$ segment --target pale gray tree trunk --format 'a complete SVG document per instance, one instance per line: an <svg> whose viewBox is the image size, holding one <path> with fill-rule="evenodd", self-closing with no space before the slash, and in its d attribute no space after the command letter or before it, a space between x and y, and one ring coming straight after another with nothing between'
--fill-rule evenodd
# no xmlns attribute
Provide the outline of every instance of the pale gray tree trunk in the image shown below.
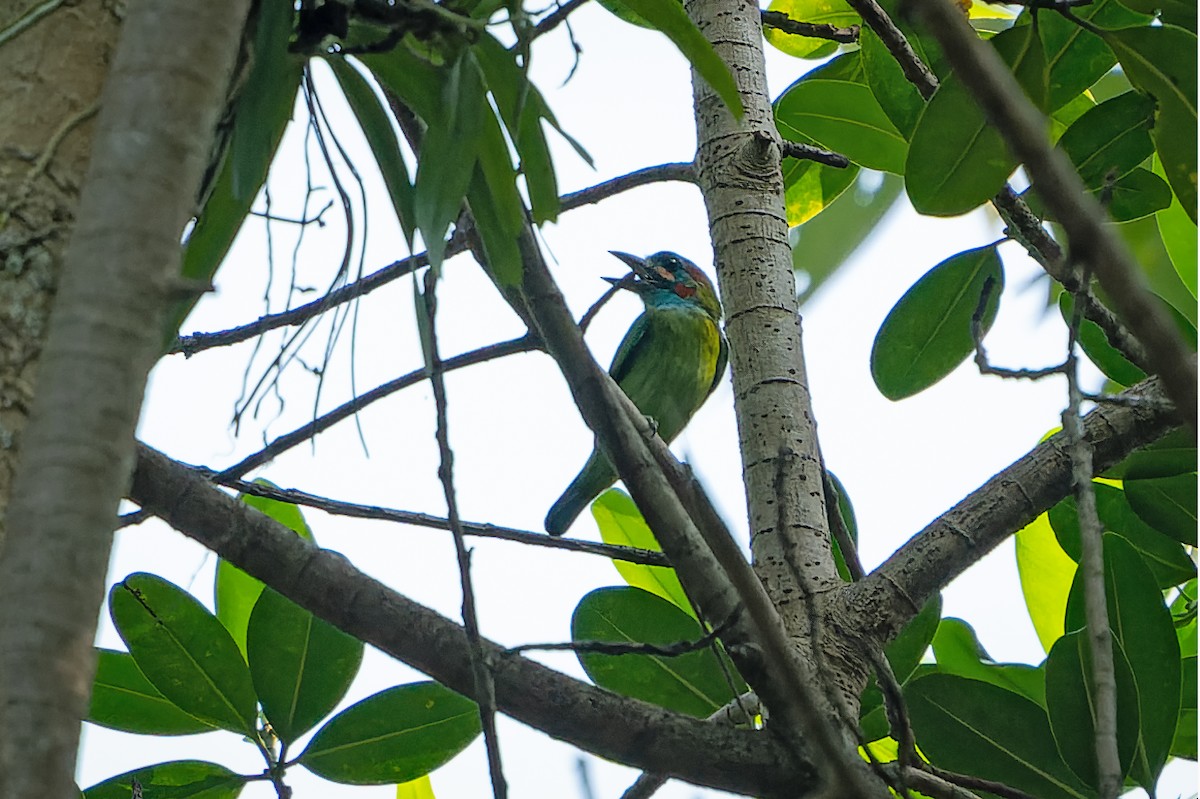
<svg viewBox="0 0 1200 799"><path fill-rule="evenodd" d="M53 308L7 514L7 537L0 559L0 795L8 799L67 799L78 795L73 779L81 718L86 712L94 665L93 642L118 502L128 487L134 454L134 431L149 370L161 350L163 313L178 281L181 230L194 211L196 190L206 165L247 15L249 0L227 0L198 4L183 0L141 0L131 4L101 99L90 161ZM41 40L42 51L29 53L29 63L50 62L75 43L59 34ZM103 71L99 59L89 69Z"/></svg>

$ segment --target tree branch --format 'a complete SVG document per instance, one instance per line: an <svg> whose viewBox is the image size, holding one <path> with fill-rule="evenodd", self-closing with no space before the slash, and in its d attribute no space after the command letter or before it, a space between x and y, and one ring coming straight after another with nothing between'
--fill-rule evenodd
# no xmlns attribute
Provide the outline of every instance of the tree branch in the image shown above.
<svg viewBox="0 0 1200 799"><path fill-rule="evenodd" d="M1030 175L1032 184L1068 235L1072 262L1088 264L1125 321L1144 346L1151 371L1162 378L1164 389L1194 432L1197 424L1197 357L1186 344L1174 322L1149 291L1144 276L1124 241L1116 235L1099 203L1089 193L1064 152L1052 146L1045 134L1046 119L1030 102L994 49L980 39L959 10L946 0L920 0L912 5L942 47L947 59Z"/></svg>
<svg viewBox="0 0 1200 799"><path fill-rule="evenodd" d="M847 586L839 600L839 618L864 636L881 644L891 640L929 599L1006 538L1021 529L1070 493L1072 484L1072 465L1065 434L1057 433L982 485L912 538L865 579ZM1121 394L1130 404L1104 404L1084 417L1084 436L1093 450L1094 470L1103 471L1126 457L1132 451L1161 437L1180 423L1177 414L1165 399L1157 378L1151 378Z"/></svg>
<svg viewBox="0 0 1200 799"><path fill-rule="evenodd" d="M794 20L784 13L779 11L761 10L761 26L773 28L785 33L813 38L819 38L841 43L857 43L859 36L859 25L840 27L831 24L813 23Z"/></svg>
<svg viewBox="0 0 1200 799"><path fill-rule="evenodd" d="M335 626L424 672L453 690L471 696L473 681L463 628L360 572L342 556L316 547L252 508L219 491L193 470L141 445L130 498L227 560ZM588 685L482 640L483 651L492 663L499 710L548 734L606 758L713 788L770 797L803 797L816 782L813 764L799 762L771 736L727 729L689 718Z"/></svg>

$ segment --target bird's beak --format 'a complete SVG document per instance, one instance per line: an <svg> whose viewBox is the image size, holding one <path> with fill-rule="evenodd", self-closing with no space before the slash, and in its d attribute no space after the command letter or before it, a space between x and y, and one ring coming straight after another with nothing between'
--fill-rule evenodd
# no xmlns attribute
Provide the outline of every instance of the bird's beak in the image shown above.
<svg viewBox="0 0 1200 799"><path fill-rule="evenodd" d="M645 259L621 251L610 251L611 254L626 264L638 278L646 279L648 268ZM636 291L639 285L631 274L621 278L603 278L618 287Z"/></svg>

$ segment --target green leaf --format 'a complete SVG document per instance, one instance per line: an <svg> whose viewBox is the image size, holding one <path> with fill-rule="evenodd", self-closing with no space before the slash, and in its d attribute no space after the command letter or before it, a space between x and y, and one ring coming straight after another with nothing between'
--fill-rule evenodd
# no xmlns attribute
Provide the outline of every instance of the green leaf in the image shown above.
<svg viewBox="0 0 1200 799"><path fill-rule="evenodd" d="M744 112L741 100L733 76L728 67L717 54L712 45L691 20L678 0L619 0L612 5L623 5L654 28L665 34L688 60L696 71L718 95L736 118L741 118Z"/></svg>
<svg viewBox="0 0 1200 799"><path fill-rule="evenodd" d="M521 282L523 274L523 262L517 234L508 232L508 214L503 210L516 193L515 185L508 186L504 192L511 191L511 195L505 194L505 202L497 202L481 165L477 165L468 192L468 200L483 246L490 275L500 287L515 287Z"/></svg>
<svg viewBox="0 0 1200 799"><path fill-rule="evenodd" d="M1197 760L1197 728L1198 724L1197 703L1197 658L1193 656L1183 660L1181 670L1183 677L1183 687L1181 700L1180 713L1170 751L1171 757L1180 757L1192 760Z"/></svg>
<svg viewBox="0 0 1200 799"><path fill-rule="evenodd" d="M436 799L428 773L414 780L407 781L396 786L396 799Z"/></svg>
<svg viewBox="0 0 1200 799"><path fill-rule="evenodd" d="M1109 185L1104 183L1088 192L1104 207L1112 221L1122 223L1145 218L1169 206L1173 196L1170 188L1162 178L1143 168L1137 168ZM1057 217L1046 207L1037 194L1030 190L1022 195L1035 213L1047 221L1058 221Z"/></svg>
<svg viewBox="0 0 1200 799"><path fill-rule="evenodd" d="M1086 186L1095 189L1102 187L1108 179L1114 180L1130 173L1152 155L1154 148L1149 131L1154 121L1155 101L1147 95L1137 92L1128 92L1109 99L1087 111L1066 130L1058 144L1075 165Z"/></svg>
<svg viewBox="0 0 1200 799"><path fill-rule="evenodd" d="M902 175L907 147L904 138L879 106L870 90L864 84L805 77L792 85L775 104L775 118L780 132L788 141L815 142L822 148L843 154L859 166Z"/></svg>
<svg viewBox="0 0 1200 799"><path fill-rule="evenodd" d="M1178 196L1172 196L1171 206L1157 213L1156 219L1164 247L1179 278L1194 299L1197 295L1197 226L1180 203ZM1154 158L1154 172L1161 177L1166 177L1159 160ZM1194 301L1190 306L1195 307Z"/></svg>
<svg viewBox="0 0 1200 799"><path fill-rule="evenodd" d="M995 126L989 122L969 92L957 77L952 76L943 82L924 110L911 137L904 174L909 197L915 209L923 215L954 216L974 209L999 191L1017 164ZM1018 26L997 35L991 41L1033 101L1040 106L1045 90L1045 63L1040 42L1033 34L1030 26Z"/></svg>
<svg viewBox="0 0 1200 799"><path fill-rule="evenodd" d="M220 560L217 565L214 590L216 616L230 633L245 658L246 652L246 630L253 609L264 587L262 583L226 561ZM242 493L238 499L295 532L302 538L313 541L313 534L297 505ZM261 485L277 488L273 483L259 477L254 482Z"/></svg>
<svg viewBox="0 0 1200 799"><path fill-rule="evenodd" d="M597 523L603 543L612 545L633 547L661 552L661 547L653 535L633 500L623 491L613 488L605 492L592 503L591 511ZM667 567L651 566L613 559L613 565L628 585L661 597L691 616L695 615L674 569Z"/></svg>
<svg viewBox="0 0 1200 799"><path fill-rule="evenodd" d="M922 391L948 375L975 350L970 326L986 285L991 286L981 328L985 334L995 319L1004 282L1002 264L994 245L957 254L935 266L913 285L891 310L877 333L871 355L872 376L881 393L892 400L899 400Z"/></svg>
<svg viewBox="0 0 1200 799"><path fill-rule="evenodd" d="M1096 755L1094 678L1089 640L1084 630L1067 634L1054 644L1045 664L1045 687L1049 719L1059 753L1080 780L1094 789L1098 783L1098 771ZM1122 778L1128 772L1138 744L1139 716L1136 687L1129 664L1121 647L1113 641L1113 658L1117 697L1117 741Z"/></svg>
<svg viewBox="0 0 1200 799"><path fill-rule="evenodd" d="M419 682L386 689L342 711L327 722L314 736L299 759L299 763L323 778L344 784L373 785L407 782L438 768L459 753L481 732L479 709L475 703L434 682Z"/></svg>
<svg viewBox="0 0 1200 799"><path fill-rule="evenodd" d="M342 58L330 56L327 61L367 141L385 184L395 214L403 231L407 245L412 248L415 228L414 189L390 118L372 88L359 72Z"/></svg>
<svg viewBox="0 0 1200 799"><path fill-rule="evenodd" d="M789 226L801 225L819 214L843 194L854 181L859 172L857 166L841 169L804 159L783 158L782 170L785 186L785 201Z"/></svg>
<svg viewBox="0 0 1200 799"><path fill-rule="evenodd" d="M936 765L942 768L1002 782L1043 799L1085 799L1092 794L1074 775L1058 755L1046 713L1039 705L1023 696L988 683L947 674L935 673L917 680L905 688L911 719L921 751Z"/></svg>
<svg viewBox="0 0 1200 799"><path fill-rule="evenodd" d="M1197 31L1197 6L1195 0L1123 0L1130 8L1151 16L1158 14L1163 23L1183 27L1194 33Z"/></svg>
<svg viewBox="0 0 1200 799"><path fill-rule="evenodd" d="M798 284L798 303L802 306L837 272L875 229L879 222L894 205L903 190L903 179L892 175L881 174L882 181L870 188L862 178L849 190L843 193L818 216L791 231L793 262Z"/></svg>
<svg viewBox="0 0 1200 799"><path fill-rule="evenodd" d="M1136 450L1114 467L1103 472L1102 477L1113 479L1122 479L1131 473L1140 478L1163 477L1190 473L1196 470L1197 458L1196 438L1188 430L1181 428L1167 434L1158 440Z"/></svg>
<svg viewBox="0 0 1200 799"><path fill-rule="evenodd" d="M932 645L939 672L981 681L1020 694L1044 707L1046 703L1045 683L1042 669L1025 664L998 664L993 661L979 642L973 627L963 620L953 617L942 619L932 640Z"/></svg>
<svg viewBox="0 0 1200 799"><path fill-rule="evenodd" d="M577 655L589 677L599 686L673 710L702 718L709 716L734 697L715 655L709 648L674 657L633 654L615 655L581 652ZM576 642L595 641L629 644L667 645L699 640L705 633L695 619L665 599L637 588L613 587L594 590L581 599L572 616L572 640Z"/></svg>
<svg viewBox="0 0 1200 799"><path fill-rule="evenodd" d="M109 596L111 617L135 662L148 681L171 702L190 715L219 727L251 735L255 727L257 701L249 670L230 634L195 598L170 582L151 574L135 573L113 586Z"/></svg>
<svg viewBox="0 0 1200 799"><path fill-rule="evenodd" d="M1060 548L1048 519L1048 514L1043 513L1015 535L1016 560L1022 591L1030 618L1044 651L1048 652L1056 640L1063 635L1065 609L1077 565Z"/></svg>
<svg viewBox="0 0 1200 799"><path fill-rule="evenodd" d="M772 0L767 10L786 14L790 19L820 24L829 24L842 27L861 23L861 19L844 0ZM822 39L789 34L772 27L764 27L764 36L769 43L783 52L796 58L817 59L831 55L839 49L837 43Z"/></svg>
<svg viewBox="0 0 1200 799"><path fill-rule="evenodd" d="M448 109L444 104L444 92L449 70L432 66L428 61L416 56L408 47L398 46L385 52L360 55L357 59L368 68L374 77L383 87L397 96L428 125L439 128L446 126Z"/></svg>
<svg viewBox="0 0 1200 799"><path fill-rule="evenodd" d="M211 731L213 726L184 712L164 697L144 676L128 653L105 649L98 649L97 669L92 689L87 721L106 727L132 733L165 736L192 734Z"/></svg>
<svg viewBox="0 0 1200 799"><path fill-rule="evenodd" d="M1114 51L1131 83L1137 88L1153 97L1158 103L1158 117L1151 133L1169 182L1192 221L1196 222L1197 188L1197 87L1196 64L1197 36L1189 31L1172 25L1154 27L1125 28L1107 32L1104 39Z"/></svg>
<svg viewBox="0 0 1200 799"><path fill-rule="evenodd" d="M1196 472L1165 477L1140 477L1133 471L1126 476L1124 485L1127 498L1135 513L1151 527L1179 542L1193 546L1197 545L1197 476Z"/></svg>
<svg viewBox="0 0 1200 799"><path fill-rule="evenodd" d="M899 64L875 32L869 26L862 26L860 33L860 45L867 84L879 105L905 139L910 140L926 104L925 100L913 84L909 82ZM941 61L940 53L926 44L919 34L906 31L909 43L920 60L932 68L931 60ZM935 59L931 59L931 54L937 55Z"/></svg>
<svg viewBox="0 0 1200 799"><path fill-rule="evenodd" d="M318 723L341 701L358 671L363 655L363 644L269 588L263 591L250 618L247 639L250 672L265 715L280 740L291 743Z"/></svg>
<svg viewBox="0 0 1200 799"><path fill-rule="evenodd" d="M85 799L129 799L133 794L133 783L135 779L142 787L142 795L148 799L235 799L240 793L247 779L218 764L204 761L189 760L170 762L144 767L110 778L87 789L84 793Z"/></svg>
<svg viewBox="0 0 1200 799"><path fill-rule="evenodd" d="M1140 786L1152 790L1168 754L1178 717L1181 685L1179 644L1169 612L1152 574L1134 548L1121 536L1108 534L1104 536L1104 563L1108 616L1113 635L1125 653L1137 684L1141 742L1130 775ZM1082 582L1078 573L1068 601L1065 624L1072 630L1085 628L1085 613Z"/></svg>
<svg viewBox="0 0 1200 799"><path fill-rule="evenodd" d="M184 246L181 274L185 279L209 282L223 260L263 184L292 113L303 70L303 60L287 51L293 20L292 5L285 3L265 3L260 7L252 44L251 67L235 103L229 148L195 225ZM199 298L190 298L176 303L169 318L167 332L171 339Z"/></svg>
<svg viewBox="0 0 1200 799"><path fill-rule="evenodd" d="M537 89L514 59L514 54L489 35L485 34L474 45L478 61L506 128L519 153L522 172L525 176L528 189L532 214L535 223L556 220L559 208L559 194L556 177L549 150L541 124L540 109L545 106ZM518 228L523 219L523 212L518 221ZM508 154L506 148L504 153L506 161Z"/></svg>
<svg viewBox="0 0 1200 799"><path fill-rule="evenodd" d="M446 231L459 215L474 169L484 128L492 111L486 100L483 79L476 60L467 52L455 62L443 87L442 101L449 114L444 123L436 125L431 121L418 156L414 204L415 220L426 246L431 267L439 270L444 252Z"/></svg>
<svg viewBox="0 0 1200 799"><path fill-rule="evenodd" d="M1075 98L1102 78L1116 62L1116 58L1101 38L1070 19L1056 14L1040 14L1038 20L1038 29L1045 51L1049 78L1048 109L1056 110ZM1073 8L1072 14L1101 28L1123 27L1148 23L1150 17L1132 12L1118 0L1098 0L1090 5Z"/></svg>
<svg viewBox="0 0 1200 799"><path fill-rule="evenodd" d="M1160 588L1176 586L1194 577L1196 573L1195 565L1181 544L1172 540L1140 520L1130 505L1124 490L1101 483L1094 483L1093 487L1099 517L1105 531L1117 533L1127 540L1142 556ZM1075 497L1067 497L1049 511L1049 518L1059 542L1065 552L1077 563L1081 555L1080 530Z"/></svg>
<svg viewBox="0 0 1200 799"><path fill-rule="evenodd" d="M857 520L852 503L844 486L838 477L831 471L827 473L836 494L838 512L853 544L857 547L858 539ZM852 578L840 545L835 537L832 541L832 546L835 563L840 577L846 582L850 582Z"/></svg>

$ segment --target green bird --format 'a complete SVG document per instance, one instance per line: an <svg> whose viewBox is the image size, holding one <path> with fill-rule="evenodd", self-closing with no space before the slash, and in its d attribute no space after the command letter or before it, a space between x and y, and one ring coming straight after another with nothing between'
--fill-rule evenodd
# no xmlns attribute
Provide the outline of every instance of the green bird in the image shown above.
<svg viewBox="0 0 1200 799"><path fill-rule="evenodd" d="M641 412L656 422L658 434L668 443L676 437L722 379L727 363L728 345L719 325L723 310L713 286L706 274L690 261L672 252L659 252L644 259L614 250L612 254L632 268L634 274L622 279L604 278L613 284L632 291L642 298L645 308L621 342L608 372ZM591 501L615 482L618 474L600 449L594 448L585 466L550 509L545 520L545 531L554 536L562 535Z"/></svg>

